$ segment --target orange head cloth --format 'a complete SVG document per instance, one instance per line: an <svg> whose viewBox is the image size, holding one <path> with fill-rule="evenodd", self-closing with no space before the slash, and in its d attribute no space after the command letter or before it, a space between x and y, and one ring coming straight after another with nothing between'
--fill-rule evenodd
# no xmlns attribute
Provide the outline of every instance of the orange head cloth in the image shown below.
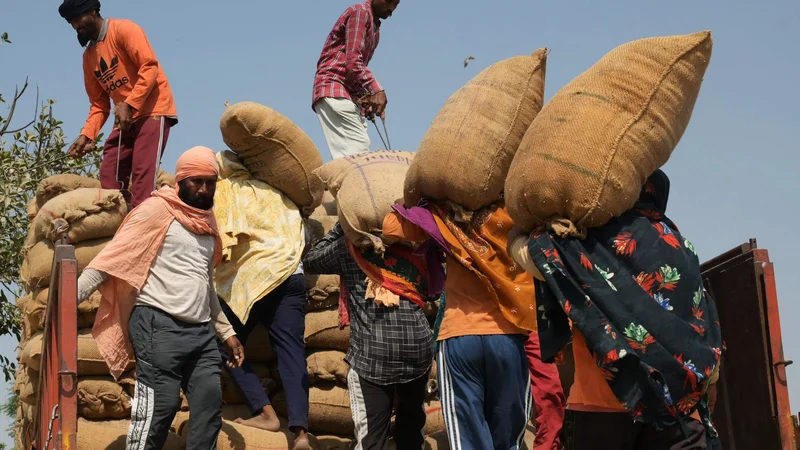
<svg viewBox="0 0 800 450"><path fill-rule="evenodd" d="M191 177L195 177L218 176L219 172L215 155L213 151L206 147L196 146L183 153L178 159L176 165L176 173L175 177L176 183Z"/></svg>

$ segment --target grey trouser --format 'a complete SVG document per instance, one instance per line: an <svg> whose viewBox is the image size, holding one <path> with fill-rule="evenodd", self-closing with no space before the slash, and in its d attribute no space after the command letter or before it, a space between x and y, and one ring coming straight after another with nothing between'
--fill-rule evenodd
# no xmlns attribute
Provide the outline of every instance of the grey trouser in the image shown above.
<svg viewBox="0 0 800 450"><path fill-rule="evenodd" d="M160 450L166 441L172 421L180 406L180 389L184 390L188 400L191 418L186 450L215 450L218 435L221 428L221 408L222 400L220 383L221 359L216 343L214 330L210 324L191 324L180 321L157 309L143 306L135 306L129 321L129 335L136 358L136 385L132 408L131 424L127 440L126 450Z"/></svg>

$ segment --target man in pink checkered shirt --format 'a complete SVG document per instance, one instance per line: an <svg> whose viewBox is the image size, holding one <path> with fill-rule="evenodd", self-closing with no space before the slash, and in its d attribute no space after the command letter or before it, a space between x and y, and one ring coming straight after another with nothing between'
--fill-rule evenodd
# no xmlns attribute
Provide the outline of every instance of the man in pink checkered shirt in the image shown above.
<svg viewBox="0 0 800 450"><path fill-rule="evenodd" d="M312 107L318 116L333 159L368 151L371 147L366 121L376 116L384 118L387 101L385 92L367 67L379 43L381 19L389 19L401 0L368 0L365 2L351 6L341 15L327 38L318 63L314 84Z"/></svg>

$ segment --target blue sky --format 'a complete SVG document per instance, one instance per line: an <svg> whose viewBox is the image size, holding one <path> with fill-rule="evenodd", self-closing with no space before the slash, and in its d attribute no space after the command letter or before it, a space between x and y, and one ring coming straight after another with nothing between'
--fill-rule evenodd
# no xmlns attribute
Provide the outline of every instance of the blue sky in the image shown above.
<svg viewBox="0 0 800 450"><path fill-rule="evenodd" d="M791 126L797 126L800 68L795 45L800 41L800 2L789 0L773 0L768 4L738 0L649 2L626 0L607 2L576 0L569 2L442 0L428 1L404 0L382 29L381 44L370 66L388 93L387 123L394 148L415 150L435 114L453 92L490 63L548 46L547 98L617 45L637 38L712 30L716 43L690 126L665 169L672 181L670 214L705 260L756 237L761 248L768 248L776 269L786 358L800 360L793 344L800 340L800 307L793 300L800 286L793 256L800 253L800 242L792 230L800 219L795 194L800 191L798 144ZM218 125L226 101L257 101L278 110L296 122L317 143L326 159L330 158L310 102L313 74L322 44L339 14L352 2L344 0L282 1L230 0L226 2L140 0L136 2L104 1L103 16L128 18L143 26L175 92L180 123L172 130L163 163L172 172L178 155L195 144L224 149ZM7 99L27 75L43 96L59 100L55 111L71 141L77 136L88 111L81 70L81 49L70 26L57 15L58 0L6 0L0 20L0 32L7 31L14 44L0 46L0 90ZM800 410L800 367L788 368L794 412ZM16 344L0 338L0 352L12 356ZM462 63L468 55L476 57L465 70ZM32 112L30 105L22 105L20 113ZM381 142L373 131L373 148Z"/></svg>

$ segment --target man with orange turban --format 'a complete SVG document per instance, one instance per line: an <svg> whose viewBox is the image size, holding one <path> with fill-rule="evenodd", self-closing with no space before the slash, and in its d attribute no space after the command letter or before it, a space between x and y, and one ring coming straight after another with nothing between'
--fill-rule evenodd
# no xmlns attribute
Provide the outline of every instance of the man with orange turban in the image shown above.
<svg viewBox="0 0 800 450"><path fill-rule="evenodd" d="M194 147L179 157L176 168L177 189L167 187L155 192L128 215L113 239L90 264L78 279L78 300L83 301L99 288L102 300L93 329L93 336L115 379L128 369L134 356L136 365L136 385L126 449L162 449L167 438L170 426L180 405L180 389L185 391L192 416L186 450L214 449L221 426L221 358L216 342L217 335L225 344L230 355L229 366L238 367L244 361L244 352L235 332L222 311L213 285L213 271L221 256L221 244L212 210L218 170L214 153L206 147Z"/></svg>

